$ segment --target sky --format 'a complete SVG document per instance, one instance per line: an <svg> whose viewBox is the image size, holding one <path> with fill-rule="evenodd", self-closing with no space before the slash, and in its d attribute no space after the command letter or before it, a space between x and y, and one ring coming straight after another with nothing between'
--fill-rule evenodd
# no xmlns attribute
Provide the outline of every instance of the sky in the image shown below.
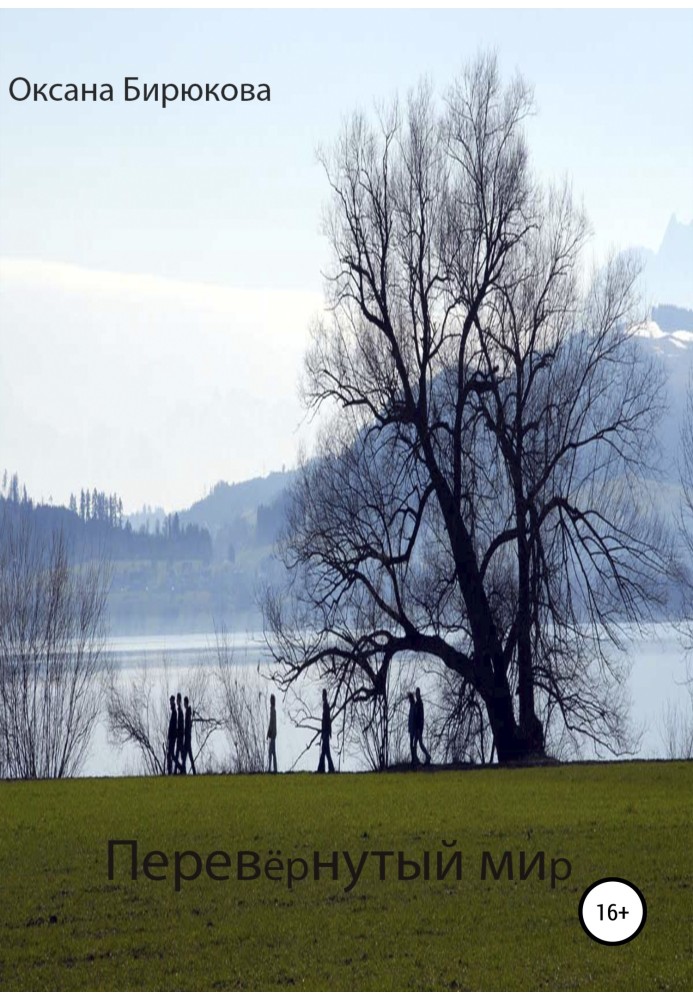
<svg viewBox="0 0 693 1000"><path fill-rule="evenodd" d="M188 506L218 480L237 481L295 464L299 445L312 435L296 394L310 323L322 305L322 276L329 255L319 225L328 190L315 151L333 141L344 115L405 92L425 74L440 92L479 50L495 49L505 78L519 70L534 86L537 113L527 128L534 167L546 181L569 176L591 219L596 256L613 247L642 246L657 250L669 218L693 219L693 14L689 11L463 11L3 10L0 17L0 469L16 471L35 497L64 502L84 485L120 494L128 511L147 503L173 509ZM270 103L125 103L120 96L125 75L154 82L269 83ZM115 102L14 102L8 84L19 75L33 82L113 83Z"/></svg>

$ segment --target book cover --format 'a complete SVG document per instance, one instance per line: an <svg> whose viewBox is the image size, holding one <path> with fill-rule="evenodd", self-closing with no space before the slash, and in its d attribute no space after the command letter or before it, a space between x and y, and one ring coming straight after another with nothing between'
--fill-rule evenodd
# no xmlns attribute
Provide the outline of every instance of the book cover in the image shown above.
<svg viewBox="0 0 693 1000"><path fill-rule="evenodd" d="M8 990L624 991L693 987L691 587L693 580L693 87L691 11L96 9L0 10L0 888L0 985Z"/></svg>

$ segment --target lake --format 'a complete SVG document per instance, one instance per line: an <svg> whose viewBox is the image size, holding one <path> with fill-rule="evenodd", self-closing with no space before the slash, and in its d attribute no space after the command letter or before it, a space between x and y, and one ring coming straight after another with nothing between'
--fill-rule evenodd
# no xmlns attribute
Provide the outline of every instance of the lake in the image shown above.
<svg viewBox="0 0 693 1000"><path fill-rule="evenodd" d="M690 701L686 685L687 661L676 629L667 623L650 628L644 636L633 631L630 642L631 673L629 683L632 725L642 733L637 757L661 757L666 755L664 720L668 705L677 704L681 712L690 714ZM145 671L166 707L169 693L186 692L185 684L190 670L213 671L216 657L214 632L174 635L126 636L112 638L108 646L116 661L120 683L127 685ZM312 733L297 727L292 720L298 710L295 698L284 701L277 690L277 711L278 727L277 750L279 769L315 769L319 754L316 746L307 749ZM114 775L139 772L138 756L132 747L118 748L109 742L105 718L101 719L94 734L90 754L81 772L88 775ZM269 659L262 634L230 633L228 637L233 653L233 664L243 678L258 687L258 696L267 702L265 716L269 716L268 694L276 688L259 681L258 671L267 673ZM363 757L354 746L341 749L339 767L350 770L365 768ZM317 710L320 686L317 681L303 686L303 694ZM220 735L212 745L220 761L229 749ZM332 748L336 766L341 741L335 738ZM195 736L193 732L193 753L195 749Z"/></svg>

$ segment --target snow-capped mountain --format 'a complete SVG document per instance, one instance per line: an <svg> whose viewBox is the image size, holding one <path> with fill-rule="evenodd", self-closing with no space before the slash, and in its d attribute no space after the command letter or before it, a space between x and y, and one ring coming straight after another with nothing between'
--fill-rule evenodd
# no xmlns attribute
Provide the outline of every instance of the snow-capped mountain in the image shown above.
<svg viewBox="0 0 693 1000"><path fill-rule="evenodd" d="M668 410L659 427L658 437L663 468L667 479L678 493L679 476L677 462L682 422L685 412L687 391L693 374L693 311L685 313L691 320L686 324L691 329L663 330L656 321L651 320L637 331L637 337L643 351L654 355L665 369L667 377L666 385Z"/></svg>
<svg viewBox="0 0 693 1000"><path fill-rule="evenodd" d="M645 264L644 278L644 295L650 303L669 303L689 309L693 309L693 221L686 223L679 222L673 215L668 224L661 244L657 252L649 250L640 250Z"/></svg>

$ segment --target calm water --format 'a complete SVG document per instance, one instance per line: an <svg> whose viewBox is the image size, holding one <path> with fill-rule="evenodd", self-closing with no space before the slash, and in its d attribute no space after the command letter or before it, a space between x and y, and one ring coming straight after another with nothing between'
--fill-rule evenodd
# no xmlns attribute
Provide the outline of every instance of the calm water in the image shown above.
<svg viewBox="0 0 693 1000"><path fill-rule="evenodd" d="M216 637L214 632L167 635L119 636L110 638L109 649L116 662L120 680L123 685L132 684L146 675L168 718L168 696L177 692L189 693L190 672L203 671L213 672L217 664ZM312 734L293 725L291 715L295 701L290 695L285 703L278 691L257 672L268 673L269 659L262 634L244 633L229 633L227 638L233 666L245 683L253 688L261 700L265 733L269 718L269 694L274 690L277 696L277 719L278 725L277 754L279 770L294 768L315 770L319 751L309 747ZM105 714L95 731L88 760L82 768L82 773L88 775L115 775L141 772L140 756L133 746L114 746L109 737ZM208 746L222 766L229 753L229 746L225 736L220 733L214 736ZM357 769L361 766L352 753L343 753L341 767ZM319 691L311 685L309 695L319 699ZM193 727L193 753L196 753L196 731Z"/></svg>
<svg viewBox="0 0 693 1000"><path fill-rule="evenodd" d="M643 732L638 757L659 757L665 754L663 727L667 703L678 703L683 711L688 711L689 700L685 683L687 674L686 657L675 629L668 625L659 625L644 637L633 633L630 652L631 672L629 683L632 724ZM151 676L165 706L170 693L185 689L186 672L191 668L212 670L215 659L215 634L192 634L113 637L110 648L117 661L122 683L129 683L144 670ZM277 701L278 730L277 749L279 769L315 769L319 753L315 746L307 750L310 734L296 727L292 720L296 707L292 699L285 703L279 695ZM131 749L115 747L109 742L105 720L101 720L93 739L90 755L82 773L93 775L111 775L139 772L137 753ZM233 665L252 683L257 683L257 667L267 672L268 658L262 635L247 633L233 633L228 636L233 652ZM342 752L341 766L346 769L357 769L364 766L353 747ZM315 683L303 689L316 706L319 699L319 684ZM228 750L221 736L213 746L221 760ZM273 689L271 685L263 689L263 696Z"/></svg>

